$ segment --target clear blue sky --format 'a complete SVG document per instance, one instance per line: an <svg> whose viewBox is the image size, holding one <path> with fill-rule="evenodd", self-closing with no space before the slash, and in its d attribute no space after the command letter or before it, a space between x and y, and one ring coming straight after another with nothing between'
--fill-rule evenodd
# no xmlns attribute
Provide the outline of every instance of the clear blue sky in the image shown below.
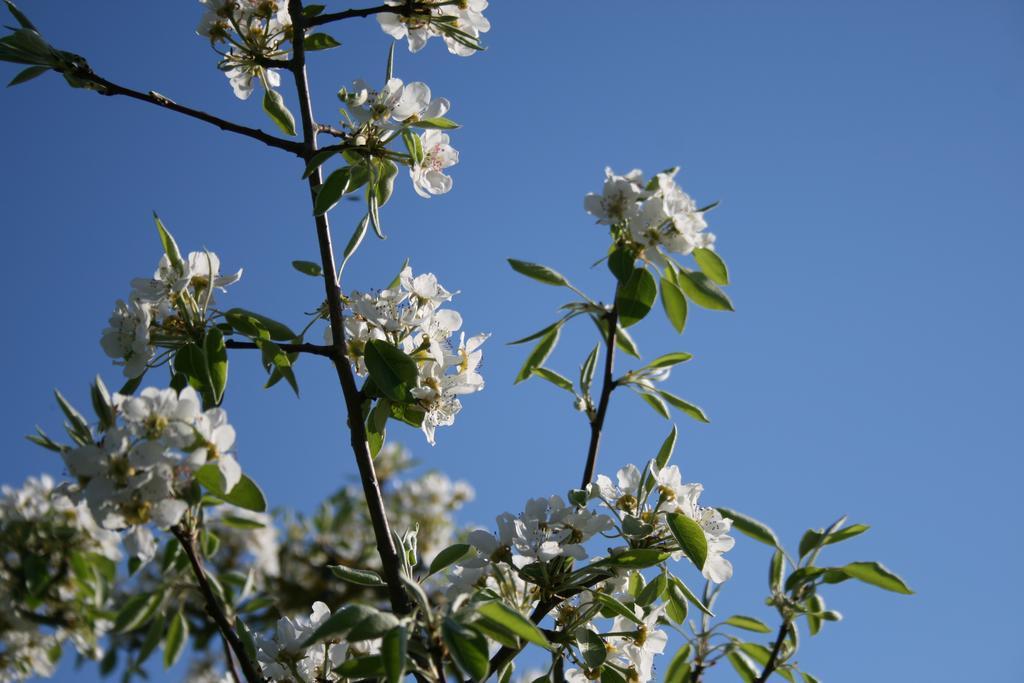
<svg viewBox="0 0 1024 683"><path fill-rule="evenodd" d="M735 315L695 311L681 339L657 315L634 332L645 354L689 350L697 358L674 374L669 388L706 407L711 426L682 421L678 461L686 479L705 482L707 502L741 509L771 524L789 542L844 513L874 529L832 553L836 560L879 559L901 573L918 592L910 598L845 584L827 594L847 620L804 642L800 663L829 683L875 680L1019 681L1022 541L1018 527L1021 465L1021 182L1024 177L1024 5L1018 2L518 2L492 2L487 53L460 60L435 42L417 56L398 50L396 75L422 81L453 102L454 144L462 154L452 194L424 202L404 179L384 218L388 241L369 241L346 276L349 288L385 285L406 256L454 290L468 331L492 331L486 350L486 391L467 398L456 427L439 431L436 449L411 430L398 434L426 464L472 482L479 495L461 519L485 524L534 495L562 492L577 483L585 452L587 425L557 390L540 382L511 386L524 349L503 344L551 321L562 294L515 276L503 262L508 255L549 263L598 297L610 294L605 270L588 268L605 250L606 236L581 210L582 195L599 189L604 165L653 171L680 164L680 182L700 201L723 200L709 219L734 278ZM112 303L159 257L149 213L157 209L185 248L208 247L246 274L228 300L296 323L321 300L319 284L291 270L290 260L315 258L316 246L297 160L144 104L71 90L50 75L0 94L5 172L0 190L5 222L4 313L4 483L60 468L56 458L20 439L37 423L55 430L60 420L49 391L58 386L87 406L87 383L97 370L114 385L118 377L97 344ZM254 125L267 125L257 103L236 101L205 42L193 34L199 3L112 4L22 0L23 7L56 45L83 54L105 77ZM317 358L300 363L301 402L281 386L264 393L255 355L233 357L228 411L240 434L240 460L276 503L307 509L355 472L340 438L344 422L335 377ZM317 112L328 121L335 90L355 78L380 79L388 40L372 20L356 20L333 31L345 47L311 57ZM599 471L651 458L669 426L625 392L614 396ZM742 536L732 556L737 573L719 607L771 617L763 602L768 554ZM584 325L565 337L551 365L570 373L593 343ZM357 218L356 209L342 206L332 216L342 245ZM56 680L92 680L67 669Z"/></svg>

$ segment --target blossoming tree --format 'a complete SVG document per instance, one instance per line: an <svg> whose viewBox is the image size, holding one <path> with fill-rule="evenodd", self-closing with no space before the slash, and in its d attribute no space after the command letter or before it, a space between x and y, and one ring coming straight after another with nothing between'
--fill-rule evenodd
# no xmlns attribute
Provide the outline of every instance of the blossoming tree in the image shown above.
<svg viewBox="0 0 1024 683"><path fill-rule="evenodd" d="M492 529L458 529L452 515L473 494L469 485L434 472L412 478L406 451L385 442L388 423L413 424L432 446L455 423L465 397L484 389L480 360L488 334L466 335L451 292L431 273L416 273L408 266L362 290L340 288L340 276L370 230L383 237L381 215L404 167L416 193L425 198L452 190L451 104L421 82L407 83L393 74L394 41L382 82L355 81L338 91L342 120L326 125L312 113L306 53L340 46L330 31L349 18L375 15L383 32L415 53L436 37L455 55L472 56L488 29L485 0L390 0L375 8L338 10L294 0L203 0L198 34L209 41L237 98L258 97L276 132L245 127L151 93L126 88L93 71L85 58L54 47L15 4L5 3L16 25L0 41L0 59L22 65L12 85L55 71L72 87L149 102L295 156L297 172L308 185L321 261L292 264L324 284L324 300L302 329L224 303L243 275L224 271L214 252L183 250L159 218L155 218L155 269L116 303L99 343L124 374L125 384L113 393L97 377L88 416L56 394L66 420L66 438L40 432L28 438L61 457L68 481L33 477L20 488L4 487L0 501L0 680L51 675L67 648L128 680L148 675L158 646L164 668L192 652L191 680L260 681L418 680L649 681L657 674L666 682L701 681L710 666L727 661L742 681L817 680L798 666L799 631L815 632L841 616L825 606L827 586L851 579L908 594L904 581L875 561L833 566L822 560L828 546L862 534L867 527L842 520L804 534L795 551L787 551L769 527L730 508L703 506L701 484L683 481L674 463L675 427L654 456L608 476L597 473L600 442L613 391L629 388L666 419L674 412L706 422L702 409L662 388L673 366L691 359L680 351L616 376L615 355L641 356L631 334L658 304L677 332L683 333L690 304L729 312L729 274L706 220L714 205L701 206L677 185L675 168L654 174L606 172L602 189L585 197L582 208L608 230L608 300L586 294L550 267L513 259L510 267L541 284L563 288L572 296L555 322L513 344L532 344L516 381L539 378L570 394L591 429L579 487L526 493L522 512L499 514ZM313 355L336 372L361 485L343 488L310 515L269 515L263 490L247 476L224 405L230 355L258 353L270 386L282 380L297 391L300 358ZM715 616L715 600L734 572L728 558L735 530L770 547L768 601L779 613L776 627L744 615ZM590 319L598 338L571 376L546 365L565 325ZM339 256L332 243L329 213L345 197L361 197L365 213ZM514 673L516 659L529 647L528 662L547 664L529 677Z"/></svg>

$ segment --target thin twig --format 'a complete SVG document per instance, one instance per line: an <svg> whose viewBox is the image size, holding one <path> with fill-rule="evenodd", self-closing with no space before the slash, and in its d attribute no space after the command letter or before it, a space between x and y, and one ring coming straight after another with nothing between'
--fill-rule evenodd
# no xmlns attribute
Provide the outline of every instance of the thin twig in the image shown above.
<svg viewBox="0 0 1024 683"><path fill-rule="evenodd" d="M264 679L246 653L245 648L223 610L211 587L201 560L196 550L194 531L185 529L180 526L174 526L171 530L180 543L189 560L200 591L205 601L208 613L212 617L222 636L230 645L242 669L248 683L263 683Z"/></svg>
<svg viewBox="0 0 1024 683"><path fill-rule="evenodd" d="M303 151L302 145L298 142L277 137L255 128L247 127L177 103L164 96L152 91L142 92L116 84L96 74L87 65L75 69L70 75L76 78L93 84L99 94L110 96L120 95L148 103L209 123L223 130L255 139L269 146L287 151L293 154L301 156Z"/></svg>
<svg viewBox="0 0 1024 683"><path fill-rule="evenodd" d="M765 664L762 673L754 683L765 683L777 667L777 661L789 627L790 622L784 619L781 625L776 638L768 660Z"/></svg>
<svg viewBox="0 0 1024 683"><path fill-rule="evenodd" d="M402 585L400 575L400 561L389 526L379 484L369 450L366 432L362 417L362 396L356 385L353 371L347 359L345 333L342 316L341 294L333 252L328 217L324 214L315 218L333 342L334 363L345 400L351 444L357 465L372 525L392 608L397 614L408 614L412 605ZM317 152L316 130L311 104L305 65L305 52L301 41L295 41L291 69L296 84L303 135L303 157L308 160ZM289 12L293 19L295 35L302 35L307 26L316 24L303 21L303 0L288 0ZM315 199L316 192L322 181L321 171L318 167L308 178L311 199Z"/></svg>
<svg viewBox="0 0 1024 683"><path fill-rule="evenodd" d="M276 345L286 353L304 353L332 358L334 357L335 351L334 347L307 343L294 344L280 343ZM233 340L225 340L225 347L229 349L257 349L260 347L256 343Z"/></svg>
<svg viewBox="0 0 1024 683"><path fill-rule="evenodd" d="M606 340L606 352L602 387L597 410L591 422L591 435L586 464L582 480L581 488L585 489L592 479L594 474L603 426L611 394L616 385L612 376L618 323L618 311L614 306L606 318L608 329Z"/></svg>
<svg viewBox="0 0 1024 683"><path fill-rule="evenodd" d="M313 27L346 19L368 17L376 14L388 12L402 14L402 8L398 6L382 5L374 7L362 9L351 9L343 11L331 13L325 13L308 19L305 24L309 27Z"/></svg>

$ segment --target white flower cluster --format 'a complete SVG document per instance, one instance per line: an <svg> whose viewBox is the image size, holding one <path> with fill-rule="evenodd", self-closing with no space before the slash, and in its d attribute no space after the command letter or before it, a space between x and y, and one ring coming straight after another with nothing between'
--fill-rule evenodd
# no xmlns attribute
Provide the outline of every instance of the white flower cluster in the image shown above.
<svg viewBox="0 0 1024 683"><path fill-rule="evenodd" d="M613 621L609 633L630 634L611 636L604 639L607 650L607 661L628 672L628 680L642 683L652 680L654 657L664 652L668 641L668 636L664 630L658 628L659 621L667 608L664 604L644 609L637 605L632 605L633 612L640 623L622 616L616 616ZM587 683L593 680L599 680L600 676L595 672L596 678L592 678L587 672L579 669L570 669L565 672L566 683ZM616 593L615 596L630 602L633 598L625 593ZM607 581L604 590L612 590L613 584Z"/></svg>
<svg viewBox="0 0 1024 683"><path fill-rule="evenodd" d="M278 621L273 635L258 642L257 658L264 676L273 683L317 683L342 680L334 671L348 656L376 654L380 652L380 638L356 643L335 642L304 647L304 643L332 613L325 603L318 601L313 604L309 617L284 617Z"/></svg>
<svg viewBox="0 0 1024 683"><path fill-rule="evenodd" d="M230 275L220 275L220 259L212 251L192 252L176 264L165 254L161 259L152 278L137 278L132 281L133 290L127 302L118 299L108 327L102 332L101 345L106 354L124 367L124 376L131 378L142 376L156 356L158 346L167 346L173 348L191 325L204 325L206 310L213 300L213 290L223 288L241 279L242 270Z"/></svg>
<svg viewBox="0 0 1024 683"><path fill-rule="evenodd" d="M500 576L505 574L498 564L513 565L517 570L537 562L544 562L560 557L570 557L581 561L589 556L582 544L596 535L612 529L613 521L609 516L567 504L557 494L546 498L535 498L527 502L524 512L517 516L507 512L496 517L498 536L480 528L469 533L467 540L475 552L457 563L452 572L452 595L467 592L476 587L485 586L492 582L496 573Z"/></svg>
<svg viewBox="0 0 1024 683"><path fill-rule="evenodd" d="M418 52L432 36L441 36L452 54L468 57L478 50L480 34L490 31L490 23L482 14L488 5L487 0L470 0L455 3L446 1L422 3L425 7L419 12L411 16L394 13L378 13L378 21L382 29L396 40L407 39L410 52ZM386 4L395 7L407 5L406 0L386 0Z"/></svg>
<svg viewBox="0 0 1024 683"><path fill-rule="evenodd" d="M233 507L229 511L220 511L219 515L211 519L209 510L207 514L207 522L215 526L222 548L228 550L236 556L246 555L245 567L252 570L257 587L265 586L267 580L280 576L280 549L279 532L271 515Z"/></svg>
<svg viewBox="0 0 1024 683"><path fill-rule="evenodd" d="M481 346L490 335L482 334L467 339L463 333L456 348L451 343L451 337L462 327L462 316L454 310L440 308L454 296L439 284L434 274L427 273L414 276L408 266L401 271L398 287L372 293L353 292L349 299L350 314L345 321L349 353L359 375L367 375L363 354L369 340L383 340L394 345L416 361L419 373L416 387L410 391L423 413L422 430L431 446L435 444L435 429L439 426L450 426L462 407L459 396L480 391L484 386L484 379L478 372L482 357ZM332 343L329 329L325 334L327 342Z"/></svg>
<svg viewBox="0 0 1024 683"><path fill-rule="evenodd" d="M129 551L145 563L156 553L156 542L146 525L149 521L165 529L179 522L189 506L182 497L193 481L194 471L208 463L213 463L219 472L225 493L230 492L241 478L241 469L231 452L235 441L235 431L227 421L226 412L219 407L201 411L199 398L190 386L178 393L172 389L145 388L138 396L113 395L114 407L123 424L107 429L98 442L65 450L62 454L70 474L78 479L82 496L95 517L105 529L131 528L125 542Z"/></svg>
<svg viewBox="0 0 1024 683"><path fill-rule="evenodd" d="M285 0L200 0L206 10L197 28L198 34L209 39L215 50L220 43L230 46L226 52L218 51L222 58L219 67L229 79L235 95L242 100L247 99L254 91L254 79L262 82L266 90L280 86L280 76L276 69L264 67L265 60L287 60L289 48L285 44L292 38L292 24Z"/></svg>
<svg viewBox="0 0 1024 683"><path fill-rule="evenodd" d="M602 195L589 193L584 199L584 210L598 218L600 224L626 227L630 238L642 249L644 258L659 263L664 261L658 249L685 255L697 248L713 249L715 235L705 231L707 224L695 201L677 185L674 179L678 169L659 173L649 182L645 184L641 170L635 169L624 175L616 175L610 168L606 168L606 178Z"/></svg>
<svg viewBox="0 0 1024 683"><path fill-rule="evenodd" d="M444 97L433 98L429 87L423 82L404 83L401 79L391 78L380 91L375 90L362 80L354 80L352 92L343 92L342 96L350 115L354 139L366 143L393 137L392 133L420 120L444 117L450 108L450 102ZM459 154L450 144L450 137L439 129L429 129L418 135L423 158L414 161L409 170L415 191L424 198L449 192L453 185L451 177L444 174L443 170L459 163Z"/></svg>
<svg viewBox="0 0 1024 683"><path fill-rule="evenodd" d="M698 501L704 487L698 483L683 484L679 468L673 465L658 469L652 462L648 470L649 475L653 477L654 489L650 495L657 493L657 503L649 505L649 496L642 490L643 474L635 465L630 464L617 472L616 483L603 474L596 478L595 493L609 508L643 519L654 518L664 537L670 537L671 533L666 526L666 513L681 513L698 523L703 530L707 542L708 552L702 572L704 577L715 583L722 583L732 576L732 564L721 555L734 547L735 541L728 533L731 528L732 520L725 518L714 508L699 506ZM678 553L674 559L682 558L682 553Z"/></svg>
<svg viewBox="0 0 1024 683"><path fill-rule="evenodd" d="M419 558L428 565L440 551L452 543L455 531L452 513L474 498L475 494L473 487L464 481L453 481L444 473L433 471L416 478L397 482L393 491L387 497L387 505L392 527L400 530L417 529L417 547Z"/></svg>
<svg viewBox="0 0 1024 683"><path fill-rule="evenodd" d="M4 548L0 568L0 680L5 681L52 675L62 642L69 639L82 656L98 659L103 653L98 643L113 624L89 611L89 619L78 618L86 596L79 594L80 584L66 566L76 557L99 556L112 563L121 559L118 534L98 527L85 503L72 501L70 487L56 487L49 475L38 478L29 478L21 488L0 487L0 547ZM30 615L59 624L52 632L41 632L39 624ZM108 608L106 602L97 602L99 592L89 591L89 609ZM26 604L32 605L31 615L25 609Z"/></svg>

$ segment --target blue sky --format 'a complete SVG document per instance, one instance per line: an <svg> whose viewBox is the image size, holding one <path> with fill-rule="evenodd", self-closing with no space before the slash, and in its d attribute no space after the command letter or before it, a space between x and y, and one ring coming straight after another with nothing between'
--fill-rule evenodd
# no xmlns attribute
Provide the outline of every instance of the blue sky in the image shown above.
<svg viewBox="0 0 1024 683"><path fill-rule="evenodd" d="M1022 542L1016 524L1021 466L1021 180L1024 175L1024 6L1016 2L492 2L487 52L465 60L450 55L436 42L419 54L397 51L396 76L424 81L454 104L450 115L465 126L451 137L462 155L451 194L424 202L403 181L383 217L389 240L367 242L345 276L347 288L386 285L405 257L455 291L467 332L488 331L485 392L469 397L455 427L441 430L432 450L417 432L393 430L425 464L471 482L479 494L461 519L484 524L535 495L563 492L578 483L588 428L561 393L540 381L511 386L525 349L503 345L552 321L563 293L517 277L503 262L509 256L548 263L598 298L612 293L605 269L589 267L606 249L606 236L581 209L583 194L599 190L605 164L619 170L682 167L679 182L700 202L723 201L708 219L733 274L734 315L695 310L681 338L656 314L633 332L646 356L683 349L697 357L673 375L669 388L706 408L712 425L683 421L676 459L686 479L705 483L707 503L737 508L770 523L788 542L844 513L873 527L869 534L834 549L835 562L876 558L901 573L918 592L911 598L844 583L825 596L847 619L804 643L800 664L829 683L866 680L1007 681L1019 679ZM159 254L149 214L157 209L185 249L214 249L228 268L246 268L228 300L298 324L323 296L318 283L291 270L291 259L314 259L316 245L299 163L284 154L142 104L70 90L54 76L0 93L6 172L0 191L5 214L4 323L4 483L61 467L52 456L20 439L38 423L54 431L61 422L50 393L57 386L84 406L93 373L118 382L97 341L114 300L127 294L129 278L150 272ZM100 75L253 125L267 126L257 103L236 101L204 41L192 34L201 9L193 3L148 3L143 7L23 0L22 6L54 44L86 56ZM344 422L335 377L317 358L300 363L301 402L281 387L264 392L256 357L233 356L228 411L240 434L239 459L275 503L307 509L356 472L341 439ZM316 111L329 122L337 88L358 77L381 79L388 40L371 20L355 20L333 30L343 48L311 57ZM614 395L598 471L651 458L670 425L624 392ZM767 550L742 536L731 556L737 570L719 607L771 618L764 605ZM583 324L566 334L550 365L570 374L594 342ZM331 214L341 244L359 217L344 205ZM91 680L92 671L58 673L57 681Z"/></svg>

